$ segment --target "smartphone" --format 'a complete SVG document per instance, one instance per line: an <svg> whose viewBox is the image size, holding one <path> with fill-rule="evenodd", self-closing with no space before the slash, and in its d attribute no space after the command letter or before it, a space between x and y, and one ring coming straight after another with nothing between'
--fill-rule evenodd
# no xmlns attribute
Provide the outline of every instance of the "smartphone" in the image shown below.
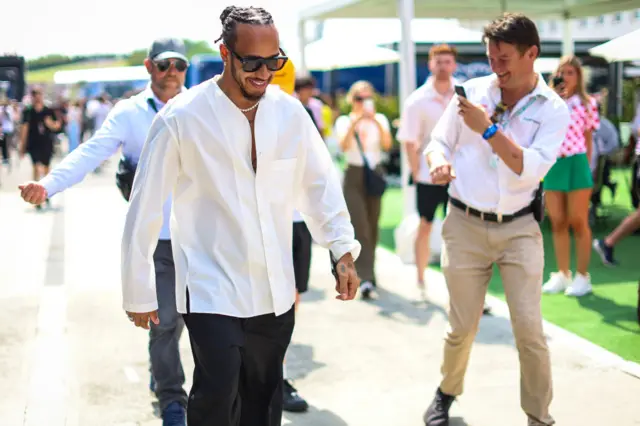
<svg viewBox="0 0 640 426"><path fill-rule="evenodd" d="M375 103L373 99L367 99L363 101L363 106L366 111L373 113L375 110Z"/></svg>
<svg viewBox="0 0 640 426"><path fill-rule="evenodd" d="M553 86L556 87L556 88L564 83L564 80L562 76L555 76L553 79Z"/></svg>
<svg viewBox="0 0 640 426"><path fill-rule="evenodd" d="M463 86L456 85L455 88L455 92L458 96L466 98L466 92Z"/></svg>

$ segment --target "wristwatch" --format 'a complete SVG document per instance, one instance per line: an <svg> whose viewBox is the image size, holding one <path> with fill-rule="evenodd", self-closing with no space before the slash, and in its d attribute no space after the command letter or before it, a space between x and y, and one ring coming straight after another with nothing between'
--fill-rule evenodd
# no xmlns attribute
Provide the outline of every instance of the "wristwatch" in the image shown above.
<svg viewBox="0 0 640 426"><path fill-rule="evenodd" d="M487 140L494 136L497 132L499 130L498 125L494 123L486 129L482 135L483 139Z"/></svg>

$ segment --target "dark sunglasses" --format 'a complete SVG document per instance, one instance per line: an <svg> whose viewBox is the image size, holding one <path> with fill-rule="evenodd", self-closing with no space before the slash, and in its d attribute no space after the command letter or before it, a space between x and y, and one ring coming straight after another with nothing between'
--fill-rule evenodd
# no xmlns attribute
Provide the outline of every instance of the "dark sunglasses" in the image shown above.
<svg viewBox="0 0 640 426"><path fill-rule="evenodd" d="M163 72L167 71L170 67L173 62L174 68L175 66L176 71L181 72L185 71L189 65L183 60L179 59L162 59L164 60L154 61L154 63L159 71Z"/></svg>
<svg viewBox="0 0 640 426"><path fill-rule="evenodd" d="M361 102L373 98L369 96L366 97L358 96L354 96L353 99L356 102Z"/></svg>
<svg viewBox="0 0 640 426"><path fill-rule="evenodd" d="M267 58L252 56L243 57L227 47L230 53L240 61L244 72L251 73L255 72L262 68L262 66L266 66L268 70L274 72L282 69L288 61L288 57L284 55L284 51L280 50L281 55L279 55Z"/></svg>

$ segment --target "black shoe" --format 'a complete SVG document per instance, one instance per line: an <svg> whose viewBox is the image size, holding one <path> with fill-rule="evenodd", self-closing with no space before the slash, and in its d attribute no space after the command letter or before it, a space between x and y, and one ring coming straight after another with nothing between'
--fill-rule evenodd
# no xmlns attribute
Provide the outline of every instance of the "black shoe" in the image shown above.
<svg viewBox="0 0 640 426"><path fill-rule="evenodd" d="M449 426L449 411L452 404L456 397L442 393L439 387L434 398L434 399L425 414L423 418L426 426Z"/></svg>
<svg viewBox="0 0 640 426"><path fill-rule="evenodd" d="M615 266L617 263L613 256L613 248L606 245L603 239L597 239L593 241L593 247L595 251L599 254L603 263L607 266Z"/></svg>
<svg viewBox="0 0 640 426"><path fill-rule="evenodd" d="M283 410L289 412L306 412L308 409L308 403L300 396L295 388L291 384L288 380L284 380L283 389Z"/></svg>
<svg viewBox="0 0 640 426"><path fill-rule="evenodd" d="M369 281L362 281L360 285L360 292L363 300L369 300L372 298L372 294L374 289L374 285Z"/></svg>

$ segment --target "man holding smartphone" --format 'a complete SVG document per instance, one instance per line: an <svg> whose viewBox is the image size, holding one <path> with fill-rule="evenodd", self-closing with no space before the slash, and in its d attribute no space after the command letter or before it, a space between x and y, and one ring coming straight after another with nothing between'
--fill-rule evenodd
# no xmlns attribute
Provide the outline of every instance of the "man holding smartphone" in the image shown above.
<svg viewBox="0 0 640 426"><path fill-rule="evenodd" d="M445 341L441 383L424 417L427 426L447 426L449 421L449 409L455 398L463 392L463 382L472 346L482 313L483 303L494 265L498 266L510 311L514 335L520 358L521 376L521 405L528 418L529 425L551 425L555 423L548 410L553 395L549 351L542 327L541 296L544 256L541 231L534 215L534 198L540 182L554 163L569 125L569 112L565 103L534 70L534 63L540 52L540 40L535 24L523 14L508 13L485 26L483 40L487 46L487 55L494 75L471 80L465 84L467 98L455 96L433 131L431 141L425 151L434 184L449 184L450 209L443 225L442 267L450 297L449 329Z"/></svg>

